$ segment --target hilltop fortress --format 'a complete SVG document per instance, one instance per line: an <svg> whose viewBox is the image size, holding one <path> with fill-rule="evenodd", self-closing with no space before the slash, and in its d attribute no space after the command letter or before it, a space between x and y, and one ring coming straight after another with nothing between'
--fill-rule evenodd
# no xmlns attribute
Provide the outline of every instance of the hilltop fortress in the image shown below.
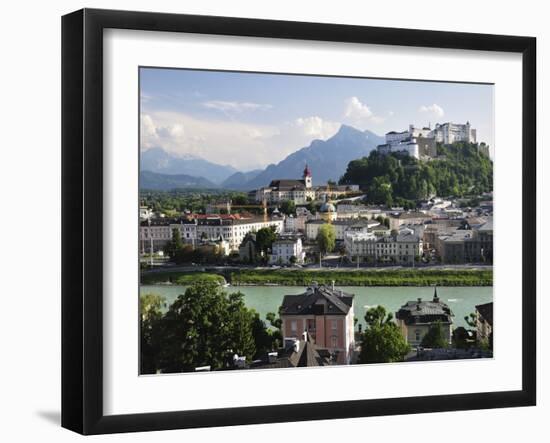
<svg viewBox="0 0 550 443"><path fill-rule="evenodd" d="M377 146L377 151L382 154L387 154L393 152L403 152L417 159L427 159L437 157L436 143L451 144L457 142L476 143L477 133L476 129L472 128L469 121L464 124L457 124L450 122L440 124L436 124L434 129L427 127L417 128L410 124L408 130L400 132L390 131L385 136L386 143ZM480 146L488 156L488 147L483 143Z"/></svg>

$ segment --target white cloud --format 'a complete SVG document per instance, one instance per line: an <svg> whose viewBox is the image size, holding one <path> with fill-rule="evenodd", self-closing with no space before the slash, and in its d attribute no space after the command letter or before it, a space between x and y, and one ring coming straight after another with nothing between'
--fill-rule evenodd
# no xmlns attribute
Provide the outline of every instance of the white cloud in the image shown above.
<svg viewBox="0 0 550 443"><path fill-rule="evenodd" d="M358 97L353 96L347 99L345 102L344 121L362 130L369 129L370 124L380 124L384 122L385 118L376 114L370 109L368 105L360 101Z"/></svg>
<svg viewBox="0 0 550 443"><path fill-rule="evenodd" d="M345 117L357 118L366 119L370 118L373 114L369 107L361 102L357 97L352 97L346 100L346 104Z"/></svg>
<svg viewBox="0 0 550 443"><path fill-rule="evenodd" d="M158 111L141 115L141 149L145 150L155 147L159 147L173 154L181 156L188 155L197 156L218 164L230 164L239 169L256 167L278 159L277 153L269 143L270 139L279 133L278 128L266 125L257 125L232 121L199 119L182 113Z"/></svg>
<svg viewBox="0 0 550 443"><path fill-rule="evenodd" d="M225 101L215 100L207 101L202 103L203 106L207 108L217 110L223 112L238 112L236 113L247 111L263 110L270 109L272 106L268 104L261 104L249 102Z"/></svg>
<svg viewBox="0 0 550 443"><path fill-rule="evenodd" d="M424 105L420 106L419 111L420 112L425 113L429 113L434 115L437 117L443 117L444 113L444 111L442 107L434 103L430 105Z"/></svg>
<svg viewBox="0 0 550 443"><path fill-rule="evenodd" d="M304 135L311 139L320 139L325 140L335 134L338 130L340 126L340 123L324 120L318 116L313 116L309 117L301 117L296 119L293 123L295 127L302 131Z"/></svg>
<svg viewBox="0 0 550 443"><path fill-rule="evenodd" d="M309 145L313 139L327 139L338 131L341 123L325 120L318 116L301 117L278 125L264 125L224 119L203 119L177 112L152 111L141 115L141 149L145 150L155 147L159 147L173 154L182 156L187 155L197 156L219 164L229 164L241 170L264 167L271 163L277 163L296 150Z"/></svg>

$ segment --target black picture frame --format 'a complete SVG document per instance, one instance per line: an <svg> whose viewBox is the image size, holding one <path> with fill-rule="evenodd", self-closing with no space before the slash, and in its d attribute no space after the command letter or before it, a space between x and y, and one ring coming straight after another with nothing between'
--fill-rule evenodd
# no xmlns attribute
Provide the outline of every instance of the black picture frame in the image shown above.
<svg viewBox="0 0 550 443"><path fill-rule="evenodd" d="M401 29L174 14L83 9L64 16L62 20L62 426L82 434L96 434L295 421L526 406L536 405L536 38L525 37ZM102 220L103 170L103 111L103 31L108 28L307 40L508 52L521 54L523 67L523 113L522 122L523 196L522 219L523 224L522 311L522 389L516 391L494 392L300 404L293 404L106 416L103 412L102 274L103 254Z"/></svg>

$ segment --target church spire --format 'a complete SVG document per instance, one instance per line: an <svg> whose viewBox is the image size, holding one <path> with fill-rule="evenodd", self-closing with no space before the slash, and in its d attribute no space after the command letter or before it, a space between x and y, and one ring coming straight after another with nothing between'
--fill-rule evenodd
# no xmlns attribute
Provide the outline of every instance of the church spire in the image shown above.
<svg viewBox="0 0 550 443"><path fill-rule="evenodd" d="M306 188L308 189L312 188L312 174L306 162L305 168L303 174L303 180Z"/></svg>
<svg viewBox="0 0 550 443"><path fill-rule="evenodd" d="M433 302L435 303L439 303L440 300L437 293L437 286L434 287L434 291Z"/></svg>
<svg viewBox="0 0 550 443"><path fill-rule="evenodd" d="M303 174L304 180L306 177L310 177L312 176L311 171L309 168L308 164L306 162L305 168Z"/></svg>

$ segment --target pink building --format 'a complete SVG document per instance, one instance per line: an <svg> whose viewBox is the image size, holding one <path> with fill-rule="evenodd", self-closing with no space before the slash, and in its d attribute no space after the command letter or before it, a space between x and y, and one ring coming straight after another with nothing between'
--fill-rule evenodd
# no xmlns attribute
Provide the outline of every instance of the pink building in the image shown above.
<svg viewBox="0 0 550 443"><path fill-rule="evenodd" d="M314 341L317 348L329 350L337 364L348 364L352 362L354 347L354 311L353 304L354 296L337 289L332 289L323 285L317 286L316 284L307 288L305 293L297 295L285 295L279 312L282 322L282 334L284 338L292 338L301 339L305 330Z"/></svg>

